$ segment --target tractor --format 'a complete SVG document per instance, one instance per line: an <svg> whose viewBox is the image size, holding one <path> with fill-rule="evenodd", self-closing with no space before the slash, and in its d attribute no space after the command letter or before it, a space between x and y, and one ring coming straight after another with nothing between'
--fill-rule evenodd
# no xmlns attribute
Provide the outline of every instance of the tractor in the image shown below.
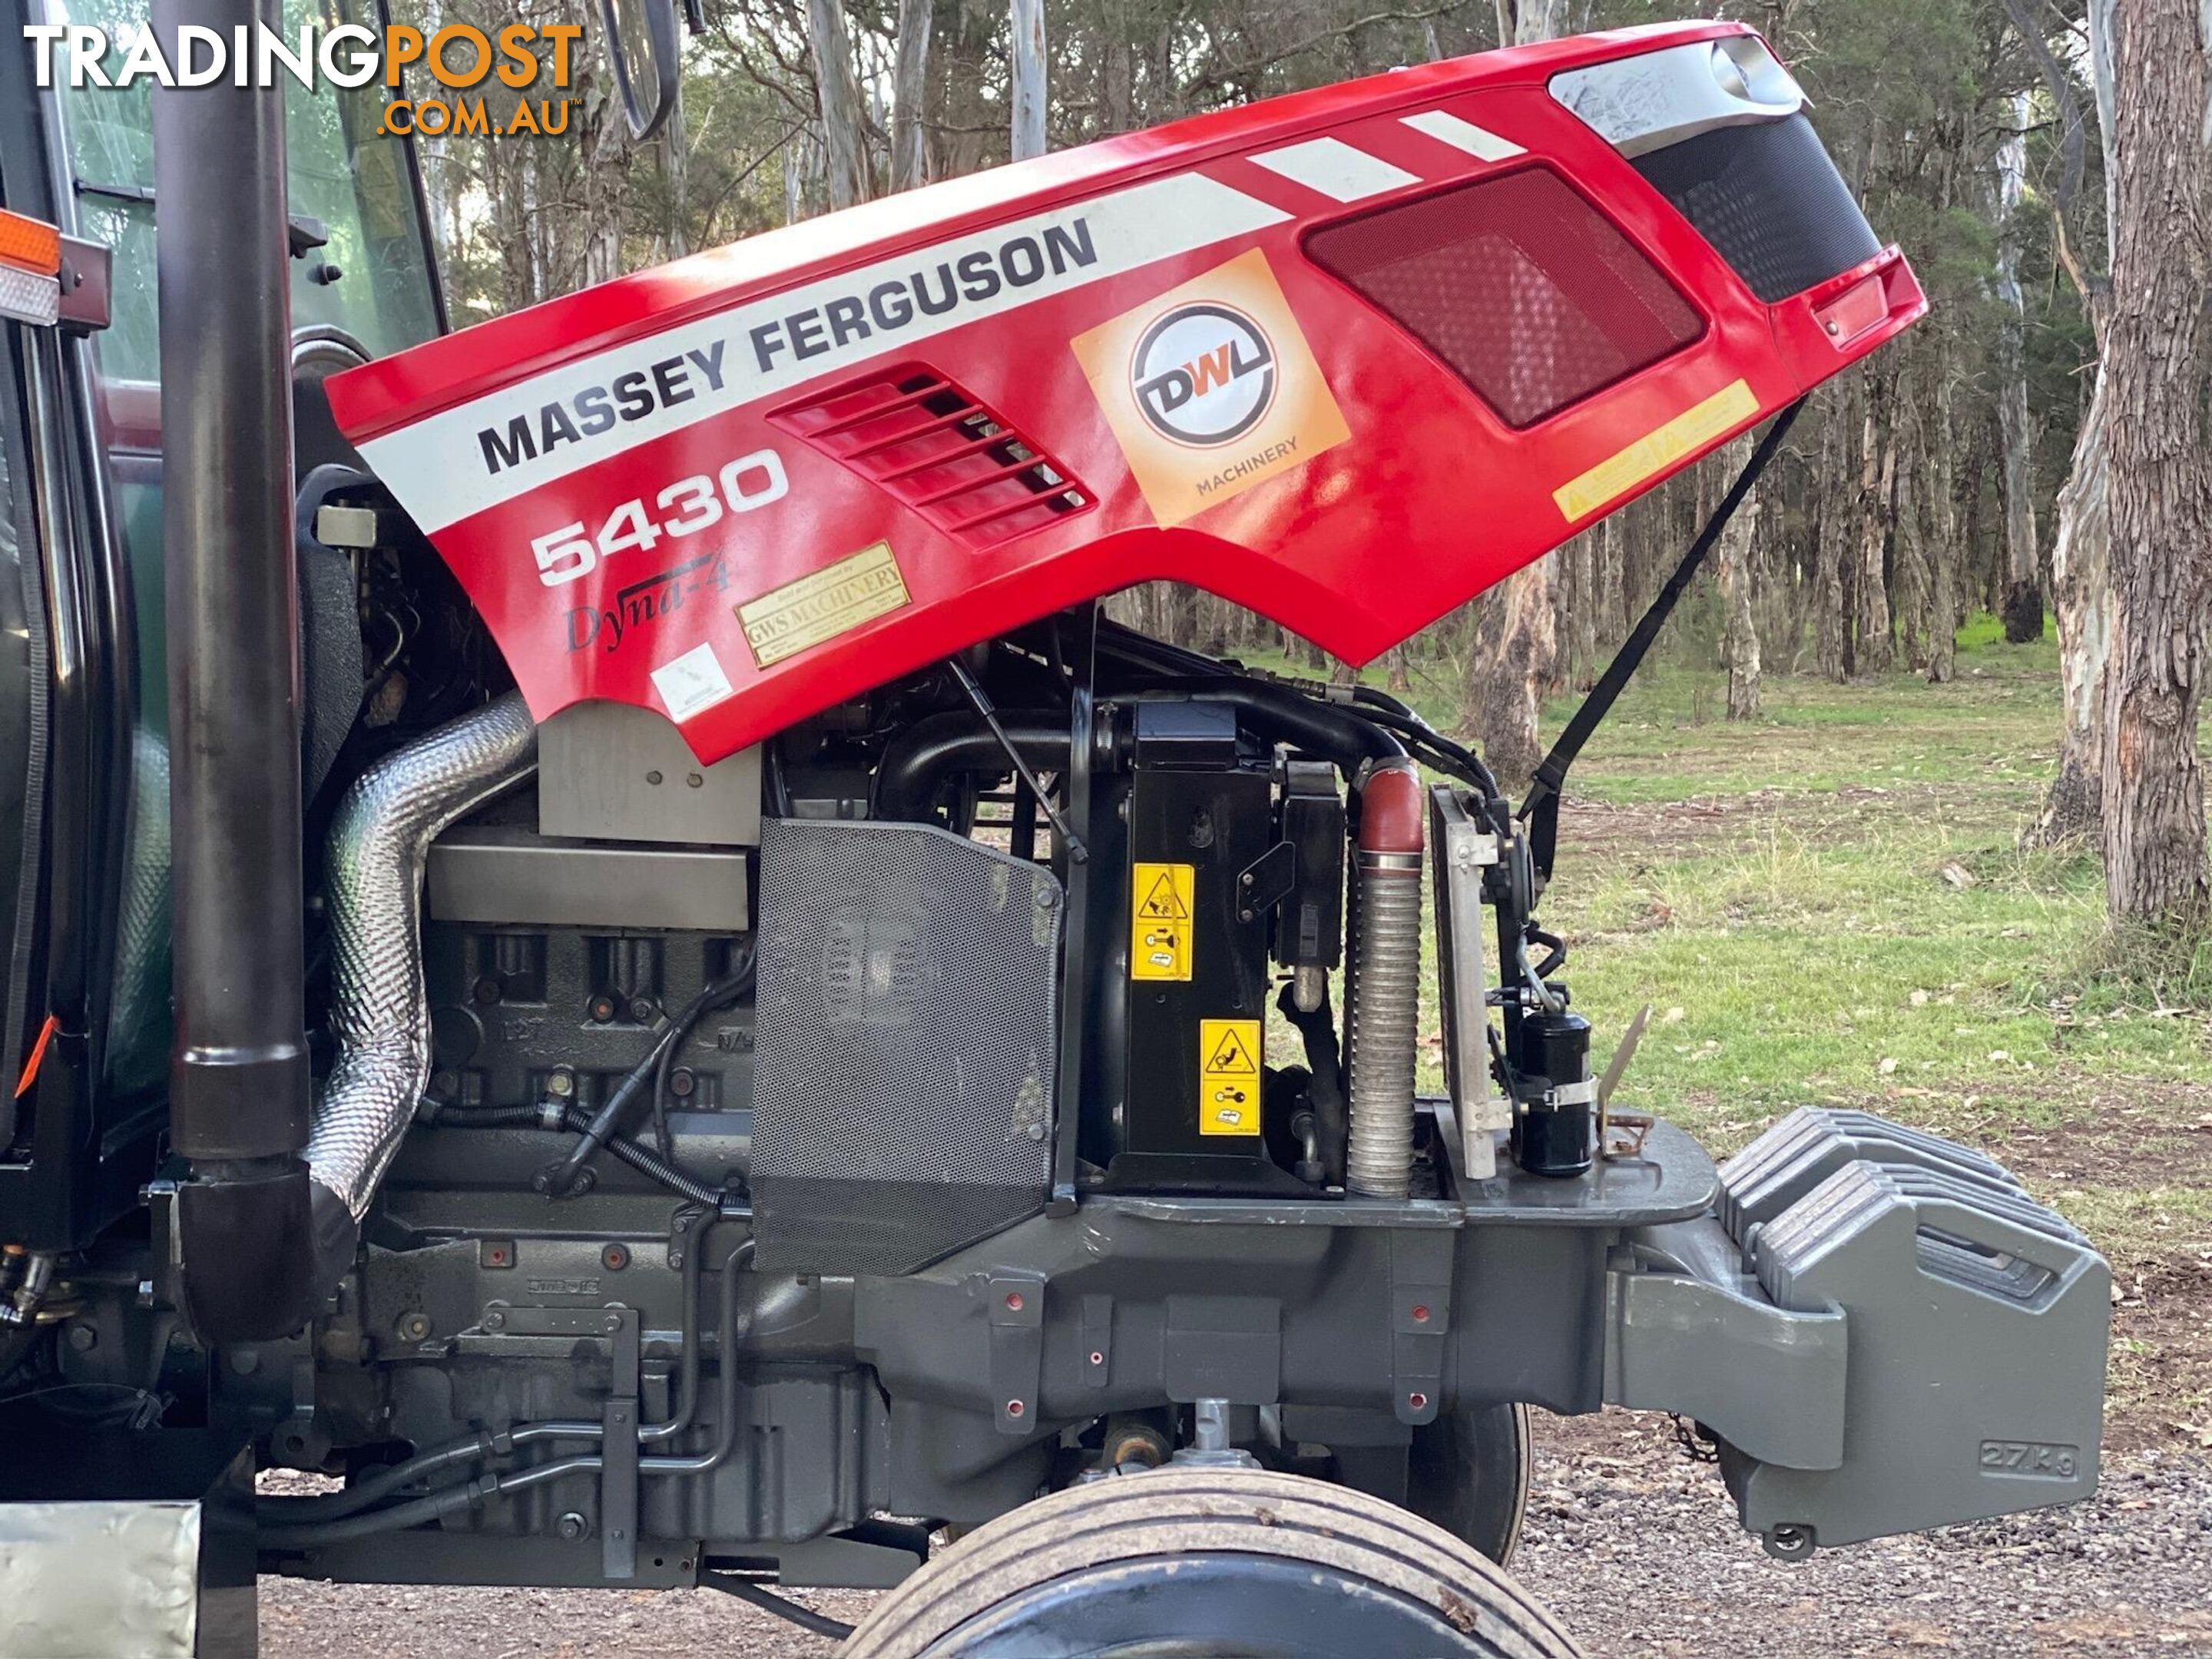
<svg viewBox="0 0 2212 1659"><path fill-rule="evenodd" d="M0 2L0 1527L9 1570L0 1649L18 1655L250 1654L257 1573L390 1584L717 1589L884 1659L1101 1655L1565 1655L1571 1639L1505 1577L1529 1486L1528 1411L1671 1410L1710 1446L1741 1522L1778 1557L2084 1497L2096 1481L2110 1273L2092 1246L1987 1156L1860 1112L1805 1107L1727 1163L1614 1097L1633 1034L1594 1042L1539 906L1554 875L1568 771L1808 394L1914 324L1926 300L1824 153L1797 83L1756 33L1727 21L1625 30L1498 51L1226 110L873 202L449 332L414 146L379 119L380 88L73 85L37 70L76 27L47 0ZM1190 583L1363 664L1724 444L1756 433L1714 516L1517 801L1474 751L1379 689L1271 675L1121 626L1103 601L1139 582ZM634 129L649 132L674 97L675 11L606 4L603 37ZM244 40L277 14L240 0L167 0L149 27ZM781 1594L792 1585L889 1589L857 1633ZM1420 1090L1424 1030L1441 1032L1443 1092ZM328 0L323 23L383 24L357 0Z"/></svg>

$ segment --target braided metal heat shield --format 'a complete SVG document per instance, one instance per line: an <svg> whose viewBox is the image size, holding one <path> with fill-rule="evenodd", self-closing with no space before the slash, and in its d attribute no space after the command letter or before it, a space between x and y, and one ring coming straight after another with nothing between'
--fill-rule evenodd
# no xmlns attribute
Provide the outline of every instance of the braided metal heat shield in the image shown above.
<svg viewBox="0 0 2212 1659"><path fill-rule="evenodd" d="M439 729L374 764L351 787L339 807L327 841L325 881L334 986L332 1019L338 1054L317 1101L307 1155L312 1181L319 1278L329 1287L351 1266L361 1221L410 1123L428 1079L431 1030L422 966L421 904L428 850L438 833L534 770L537 729L520 695L510 694Z"/></svg>

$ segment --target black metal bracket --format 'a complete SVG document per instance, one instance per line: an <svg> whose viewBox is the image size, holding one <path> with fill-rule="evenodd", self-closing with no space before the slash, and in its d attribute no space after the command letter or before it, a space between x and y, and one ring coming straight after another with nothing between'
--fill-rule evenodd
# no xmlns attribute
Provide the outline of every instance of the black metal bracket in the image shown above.
<svg viewBox="0 0 2212 1659"><path fill-rule="evenodd" d="M635 1310L617 1309L605 1312L613 1349L611 1391L603 1410L600 1516L604 1576L610 1580L626 1580L636 1576L639 1510L641 1339L640 1320Z"/></svg>
<svg viewBox="0 0 2212 1659"><path fill-rule="evenodd" d="M1650 650L1692 577L1767 465L1805 404L1802 397L1781 410L1683 558L1536 770L1517 816L1528 824L1537 881L1549 880L1556 847L1558 807L1565 776L1595 727L1602 721Z"/></svg>
<svg viewBox="0 0 2212 1659"><path fill-rule="evenodd" d="M988 1329L988 1371L996 1407L996 1424L1002 1435L1025 1437L1036 1432L1042 1382L1043 1314L1046 1279L1042 1273L1004 1272L978 1278L985 1299Z"/></svg>
<svg viewBox="0 0 2212 1659"><path fill-rule="evenodd" d="M1297 886L1298 867L1296 846L1288 840L1277 842L1239 874L1237 896L1238 921L1248 922L1275 908Z"/></svg>
<svg viewBox="0 0 2212 1659"><path fill-rule="evenodd" d="M640 1497L641 1319L635 1309L512 1307L501 1310L500 1331L507 1336L589 1336L607 1345L611 1358L609 1393L602 1412L599 1523L603 1551L602 1574L607 1580L629 1580L636 1577Z"/></svg>
<svg viewBox="0 0 2212 1659"><path fill-rule="evenodd" d="M1446 1344L1449 1328L1455 1234L1451 1231L1399 1230L1389 1234L1393 1407L1399 1422L1416 1425L1433 1421L1439 1413Z"/></svg>

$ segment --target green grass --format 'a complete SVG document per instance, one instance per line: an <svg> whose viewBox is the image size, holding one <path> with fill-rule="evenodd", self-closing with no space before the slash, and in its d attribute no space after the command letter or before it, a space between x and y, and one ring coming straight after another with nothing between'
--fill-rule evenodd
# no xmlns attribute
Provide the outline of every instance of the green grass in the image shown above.
<svg viewBox="0 0 2212 1659"><path fill-rule="evenodd" d="M1802 1103L1861 1105L1995 1149L2027 1133L2100 1125L2119 1101L2174 1103L2212 1082L2212 951L2153 973L2107 933L2100 870L2094 854L2021 851L2055 760L2059 720L2056 645L2008 646L1995 618L1978 617L1960 632L1957 678L1937 687L1901 672L1839 686L1813 676L1769 678L1759 720L1727 722L1719 675L1668 664L1646 666L1571 774L1545 923L1569 940L1574 1005L1595 1023L1601 1066L1639 1006L1654 1013L1620 1102L1674 1118L1726 1153ZM2118 1255L2154 1244L2124 1188L2068 1187ZM1439 726L1453 723L1457 692L1441 667L1418 678L1410 700ZM2212 1250L2212 1203L2168 1206L2165 1231ZM1547 736L1562 726L1579 699L1562 697L1545 710ZM1441 1087L1431 1011L1424 1086ZM2124 1182L2130 1160L2117 1146L2106 1174ZM1254 665L1299 672L1279 659Z"/></svg>

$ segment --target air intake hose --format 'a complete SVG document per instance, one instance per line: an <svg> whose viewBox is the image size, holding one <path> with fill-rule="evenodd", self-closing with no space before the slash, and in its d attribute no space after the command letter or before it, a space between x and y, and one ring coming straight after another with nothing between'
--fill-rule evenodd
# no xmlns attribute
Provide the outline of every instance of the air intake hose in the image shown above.
<svg viewBox="0 0 2212 1659"><path fill-rule="evenodd" d="M1346 1185L1352 1193L1402 1199L1409 1194L1419 970L1424 800L1418 769L1402 757L1363 767L1358 779L1359 818L1357 842L1354 966L1349 993L1350 1129Z"/></svg>
<svg viewBox="0 0 2212 1659"><path fill-rule="evenodd" d="M338 1054L315 1104L308 1150L318 1291L327 1295L353 1263L362 1221L427 1087L430 1066L430 1019L422 963L422 894L428 848L441 830L532 772L536 758L536 727L520 695L509 694L385 757L356 780L338 808L326 845L325 890L333 977L332 1022Z"/></svg>

